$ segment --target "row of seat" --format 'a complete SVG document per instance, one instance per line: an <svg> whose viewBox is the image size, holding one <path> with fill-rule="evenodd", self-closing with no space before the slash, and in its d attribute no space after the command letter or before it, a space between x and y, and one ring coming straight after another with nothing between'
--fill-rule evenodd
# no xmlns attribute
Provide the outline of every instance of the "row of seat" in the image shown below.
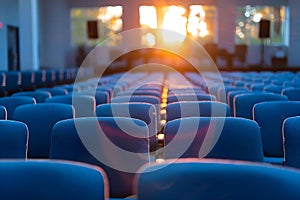
<svg viewBox="0 0 300 200"><path fill-rule="evenodd" d="M235 95L231 104L236 112L231 113L228 99L232 92L239 92L239 89L230 91L228 87L239 88L231 85L211 87L208 91L204 81L198 84L185 83L185 78L174 74L149 73L135 73L133 74L118 74L97 79L95 78L78 82L73 85L61 85L50 89L45 88L31 92L16 93L11 97L0 98L13 103L12 99L27 95L27 99L34 100L28 105L15 105L13 111L7 106L1 108L10 112L8 119L17 120L24 136L23 140L25 145L19 147L23 149L22 155L31 158L46 158L79 161L99 166L104 170L108 177L111 197L125 197L133 194L132 182L137 171L143 165L153 161L153 153L157 154L159 136L163 135L163 158L201 157L265 162L270 154L265 154L269 144L264 143L262 127L269 133L270 125L263 123L267 119L269 124L276 123L272 131L277 134L266 142L275 141L273 145L280 148L277 142L281 142L282 155L274 157L289 159L289 136L285 137L284 145L286 149L283 155L282 140L282 135L278 134L279 127L284 123L285 130L293 131L293 128L286 128L285 121L289 117L298 115L298 102L289 101L283 95L249 91ZM251 115L250 119L236 114L245 108ZM41 100L34 96L38 93L48 93L48 97ZM266 95L280 97L275 101L270 102L270 98L261 98ZM266 117L262 119L254 117L253 113L261 113ZM237 99L246 94L245 102ZM238 107L237 102L244 102L245 106ZM10 124L16 121L7 120L2 123ZM91 104L86 101L77 99L92 99ZM259 100L248 100L255 96ZM268 104L266 108L259 104ZM222 93L220 87L226 88ZM89 112L80 114L81 110ZM270 123L271 118L277 119ZM227 94L226 98L219 98ZM296 148L293 155L297 155ZM286 161L288 167L291 163ZM240 87L243 92L245 87ZM285 112L285 107L289 107ZM29 140L27 150L26 145Z"/></svg>
<svg viewBox="0 0 300 200"><path fill-rule="evenodd" d="M143 166L136 177L135 182L133 187L137 195L125 199L138 199L142 200L155 199L229 199L296 199L300 194L298 189L300 182L300 172L290 169L245 162L232 162L225 160L215 160L181 159L176 161L172 160L166 162L162 164L153 164ZM109 188L105 172L101 168L94 166L76 162L45 160L14 161L0 160L0 198L3 199L71 199L108 199L108 190Z"/></svg>
<svg viewBox="0 0 300 200"><path fill-rule="evenodd" d="M92 70L89 68L81 69L81 73L78 75L78 68L66 68L64 69L53 69L35 70L13 71L0 71L0 96L9 96L14 93L20 91L31 91L37 88L46 87L51 87L56 85L67 84L73 83L76 78L83 79L92 75Z"/></svg>

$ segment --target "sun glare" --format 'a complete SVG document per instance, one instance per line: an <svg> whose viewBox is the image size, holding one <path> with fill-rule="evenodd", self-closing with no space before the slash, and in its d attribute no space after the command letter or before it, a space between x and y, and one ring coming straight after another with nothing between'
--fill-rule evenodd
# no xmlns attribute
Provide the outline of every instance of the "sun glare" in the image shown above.
<svg viewBox="0 0 300 200"><path fill-rule="evenodd" d="M141 6L139 7L140 19L140 23L141 27L145 28L149 28L153 29L157 28L157 19L156 8L153 6Z"/></svg>
<svg viewBox="0 0 300 200"><path fill-rule="evenodd" d="M186 12L185 8L178 6L170 6L164 15L162 28L167 31L163 31L163 39L164 41L169 43L182 42L185 40L186 36L186 27L187 19L184 15Z"/></svg>
<svg viewBox="0 0 300 200"><path fill-rule="evenodd" d="M202 38L208 35L209 35L209 30L208 32L207 24L205 21L205 12L202 5L193 5L191 6L190 7L190 12L188 22L188 28L187 26L188 31L192 36L197 37L202 37Z"/></svg>

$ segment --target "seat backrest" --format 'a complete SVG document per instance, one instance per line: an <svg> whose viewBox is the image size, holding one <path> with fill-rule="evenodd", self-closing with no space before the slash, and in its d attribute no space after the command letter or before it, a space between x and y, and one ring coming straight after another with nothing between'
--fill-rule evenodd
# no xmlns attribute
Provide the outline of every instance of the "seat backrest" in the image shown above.
<svg viewBox="0 0 300 200"><path fill-rule="evenodd" d="M62 199L95 199L104 200L108 195L107 189L108 190L106 177L104 172L99 168L95 166L87 165L81 163L60 161L40 160L39 161L33 160L24 161L16 160L2 160L0 163L0 186L1 184L0 193L0 199L41 199L45 200Z"/></svg>
<svg viewBox="0 0 300 200"><path fill-rule="evenodd" d="M282 128L283 122L286 118L300 115L300 102L292 101L274 101L270 102L265 102L259 103L254 105L253 112L254 120L259 124L261 132L262 138L262 142L265 155L271 157L283 157L283 147Z"/></svg>
<svg viewBox="0 0 300 200"><path fill-rule="evenodd" d="M85 95L89 95L94 97L96 102L96 106L103 104L110 103L109 93L104 91L96 91L98 90L94 91L88 90L86 91L82 91L81 94Z"/></svg>
<svg viewBox="0 0 300 200"><path fill-rule="evenodd" d="M299 136L300 129L300 125L299 127L300 121L300 116L295 116L297 117L290 117L285 119L283 125L283 141L285 166L291 167L300 168L300 148L299 150L300 142L300 134Z"/></svg>
<svg viewBox="0 0 300 200"><path fill-rule="evenodd" d="M156 149L156 134L158 133L157 122L157 114L155 106L151 104L147 103L132 102L130 103L121 103L105 104L97 106L96 111L97 118L98 117L126 117L138 119L144 121L147 125L149 129L150 145L150 150L153 151Z"/></svg>
<svg viewBox="0 0 300 200"><path fill-rule="evenodd" d="M0 106L0 120L6 120L7 118L7 110L5 106Z"/></svg>
<svg viewBox="0 0 300 200"><path fill-rule="evenodd" d="M281 91L285 88L283 86L275 85L268 85L266 86L262 89L266 92L270 92L278 94L281 94Z"/></svg>
<svg viewBox="0 0 300 200"><path fill-rule="evenodd" d="M27 125L21 122L8 120L0 120L0 125L1 129L0 134L0 159L17 159L15 158L23 159L27 158L28 133L28 130Z"/></svg>
<svg viewBox="0 0 300 200"><path fill-rule="evenodd" d="M242 162L232 162L225 160L208 160L210 161L187 159L189 160L167 161L162 164L155 164L142 168L140 173L137 178L137 198L141 200L164 199L223 199L225 200L240 199L250 200L255 199L294 199L300 195L299 185L300 183L300 172L295 170L282 168L274 166L254 163Z"/></svg>
<svg viewBox="0 0 300 200"><path fill-rule="evenodd" d="M59 104L54 104L42 103L40 104L33 104L23 105L16 108L13 119L19 121L24 122L28 126L29 132L28 155L29 158L49 158L49 151L51 139L51 132L53 127L55 123L61 120L72 118L74 117L74 110L71 105Z"/></svg>
<svg viewBox="0 0 300 200"><path fill-rule="evenodd" d="M30 92L32 91L28 91L26 92L21 92L15 93L11 96L24 96L33 97L36 101L36 103L41 103L46 102L44 101L48 98L51 98L51 94L50 92L42 91L36 91Z"/></svg>
<svg viewBox="0 0 300 200"><path fill-rule="evenodd" d="M253 106L257 103L261 102L274 101L279 101L288 100L286 96L278 94L269 93L263 92L259 92L255 93L248 93L244 94L236 95L233 100L234 112L234 116L237 117L243 117L249 119L253 119L252 112Z"/></svg>
<svg viewBox="0 0 300 200"><path fill-rule="evenodd" d="M0 98L0 105L4 106L6 108L7 112L7 119L12 119L16 108L19 106L27 104L35 104L36 102L36 101L33 97L21 96L12 96L10 97L6 97Z"/></svg>
<svg viewBox="0 0 300 200"><path fill-rule="evenodd" d="M228 105L224 103L211 101L187 101L183 102L179 102L171 103L166 106L166 120L167 122L175 119L187 117L221 117L230 116L230 113Z"/></svg>
<svg viewBox="0 0 300 200"><path fill-rule="evenodd" d="M171 158L179 158L177 157L188 158L192 157L196 158L200 157L213 158L240 160L260 162L264 161L261 139L258 124L251 120L241 118L221 117L215 117L211 118L205 117L194 117L192 118L185 118L169 121L166 125L164 130L165 136L164 154L166 159Z"/></svg>
<svg viewBox="0 0 300 200"><path fill-rule="evenodd" d="M79 118L66 120L58 122L54 127L52 133L52 138L50 154L50 159L60 159L78 161L99 166L104 169L108 177L110 187L110 196L118 198L132 195L132 181L135 174L141 166L149 162L149 153L148 128L145 122L137 119L114 117L116 118L103 117L105 118Z"/></svg>
<svg viewBox="0 0 300 200"><path fill-rule="evenodd" d="M196 94L189 94L173 95L169 95L167 98L167 104L181 101L215 101L216 99L217 98L213 95L205 94L200 94L194 93Z"/></svg>
<svg viewBox="0 0 300 200"><path fill-rule="evenodd" d="M47 103L59 103L71 105L74 107L75 111L75 116L78 117L91 117L95 115L96 104L95 99L95 98L89 95L81 95L73 94L75 95L71 95L55 96L51 98L48 98L44 101Z"/></svg>
<svg viewBox="0 0 300 200"><path fill-rule="evenodd" d="M300 88L285 88L287 89L283 89L282 92L283 95L287 96L288 99L292 101L300 101Z"/></svg>
<svg viewBox="0 0 300 200"><path fill-rule="evenodd" d="M227 95L227 103L230 109L230 112L233 117L234 115L234 109L233 100L235 96L241 94L245 93L249 93L249 91L245 90L246 91L242 90L239 90L235 91L229 91Z"/></svg>
<svg viewBox="0 0 300 200"><path fill-rule="evenodd" d="M41 88L36 90L37 91L45 91L50 93L51 95L52 96L65 95L67 94L67 90L62 88Z"/></svg>

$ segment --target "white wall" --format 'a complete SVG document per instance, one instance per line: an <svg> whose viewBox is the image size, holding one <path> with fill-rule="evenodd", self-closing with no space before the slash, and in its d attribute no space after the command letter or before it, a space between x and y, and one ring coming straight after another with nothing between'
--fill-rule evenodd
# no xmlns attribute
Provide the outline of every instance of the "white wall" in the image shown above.
<svg viewBox="0 0 300 200"><path fill-rule="evenodd" d="M45 67L65 67L75 64L74 50L71 46L70 15L70 9L73 7L88 7L112 5L123 5L124 9L124 20L123 24L124 30L128 30L139 27L138 16L138 5L162 4L162 1L136 0L125 1L121 0L66 0L43 0L39 1L39 15L40 33L39 42L40 66ZM164 4L179 4L187 7L189 4L206 4L218 6L218 18L219 22L218 31L218 47L227 49L233 53L234 42L235 20L235 11L237 5L288 5L290 9L290 29L290 45L288 49L288 61L289 66L300 67L300 56L297 55L300 50L300 23L300 15L299 11L300 5L300 1L296 0L278 0L274 1L264 0L204 0L200 2L196 0L188 0L184 1L176 0L169 1L165 0ZM19 26L19 15L18 0L0 0L0 20L5 25L0 31L0 44L5 44L0 46L0 69L6 69L7 65L6 38L6 25L9 24ZM248 53L248 60L249 64L260 64L260 46L249 46ZM275 47L265 46L265 61L270 64L271 56L275 52Z"/></svg>
<svg viewBox="0 0 300 200"><path fill-rule="evenodd" d="M3 26L3 27L0 31L0 70L7 70L8 61L7 48L7 25L15 26L19 26L19 7L18 0L0 0L0 22L2 22Z"/></svg>

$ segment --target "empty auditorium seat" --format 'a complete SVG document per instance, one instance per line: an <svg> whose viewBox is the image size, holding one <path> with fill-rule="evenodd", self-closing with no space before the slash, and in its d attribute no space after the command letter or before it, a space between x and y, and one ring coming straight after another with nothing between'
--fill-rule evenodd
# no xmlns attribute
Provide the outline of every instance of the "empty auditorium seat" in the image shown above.
<svg viewBox="0 0 300 200"><path fill-rule="evenodd" d="M156 134L158 133L157 122L157 112L155 106L151 104L147 103L132 102L130 103L121 103L105 104L97 106L96 111L97 118L98 117L128 117L138 119L144 121L147 125L149 129L150 150L155 152L156 146Z"/></svg>
<svg viewBox="0 0 300 200"><path fill-rule="evenodd" d="M73 106L75 110L75 116L78 117L91 117L95 115L95 111L96 107L95 98L91 96L87 95L79 95L75 94L73 95L65 95L55 96L51 98L48 98L44 101L47 103L59 103L68 104Z"/></svg>
<svg viewBox="0 0 300 200"><path fill-rule="evenodd" d="M45 91L50 93L52 97L53 96L66 95L68 93L66 89L60 88L41 88L36 90L37 91Z"/></svg>
<svg viewBox="0 0 300 200"><path fill-rule="evenodd" d="M74 110L71 105L59 104L54 104L42 103L40 104L33 104L23 105L16 108L13 118L15 120L23 122L28 126L29 132L28 155L29 158L49 158L49 151L51 139L51 133L52 129L56 122L66 119L73 118L74 116Z"/></svg>
<svg viewBox="0 0 300 200"><path fill-rule="evenodd" d="M251 120L241 118L221 117L215 117L211 118L205 117L199 117L195 118L185 118L169 121L166 125L164 130L165 136L164 154L166 159L171 158L176 158L183 157L181 158L199 157L228 159L260 162L264 162L260 131L257 123Z"/></svg>
<svg viewBox="0 0 300 200"><path fill-rule="evenodd" d="M291 167L300 168L300 148L299 150L300 144L300 125L299 127L300 121L300 116L295 116L297 117L290 117L285 119L283 125L283 138L284 156L285 164L287 167Z"/></svg>
<svg viewBox="0 0 300 200"><path fill-rule="evenodd" d="M216 101L216 97L212 95L207 94L203 94L195 93L193 94L189 93L191 94L186 93L188 94L171 95L170 94L167 98L167 104L172 103L180 101Z"/></svg>
<svg viewBox="0 0 300 200"><path fill-rule="evenodd" d="M21 81L21 73L18 71L6 71L5 74L6 78L6 82L5 89L7 95L9 96L14 93L20 91Z"/></svg>
<svg viewBox="0 0 300 200"><path fill-rule="evenodd" d="M230 112L227 104L219 102L209 101L187 101L183 102L177 102L168 104L166 108L166 122L176 119L186 117L221 117L230 116Z"/></svg>
<svg viewBox="0 0 300 200"><path fill-rule="evenodd" d="M0 120L0 125L1 129L0 134L0 160L3 159L23 159L27 158L28 133L28 130L27 125L21 122L9 120ZM1 199L1 194L0 197Z"/></svg>
<svg viewBox="0 0 300 200"><path fill-rule="evenodd" d="M36 103L41 103L46 102L44 101L48 98L51 98L51 93L44 91L27 91L25 92L18 92L13 94L12 96L22 96L33 97L36 101Z"/></svg>
<svg viewBox="0 0 300 200"><path fill-rule="evenodd" d="M288 100L286 96L278 94L269 93L259 92L255 93L251 92L253 93L240 94L235 96L233 100L234 112L234 116L237 117L242 117L246 118L251 119L253 118L252 113L253 106L257 103L261 102L274 101L279 101Z"/></svg>
<svg viewBox="0 0 300 200"><path fill-rule="evenodd" d="M275 163L281 162L282 163L284 155L283 152L283 148L282 127L283 123L286 118L294 116L300 116L300 102L294 101L274 101L270 102L264 102L256 104L253 109L253 114L254 120L259 124L261 131L262 141L264 152L265 157L266 155L266 160L273 158L277 158L278 162L273 159Z"/></svg>
<svg viewBox="0 0 300 200"><path fill-rule="evenodd" d="M292 101L300 101L300 88L285 88L287 89L283 89L282 92L283 95L287 96L288 99Z"/></svg>
<svg viewBox="0 0 300 200"><path fill-rule="evenodd" d="M7 112L7 119L11 120L12 119L13 119L14 112L17 107L22 105L29 104L35 104L36 102L34 98L33 97L21 96L13 96L9 97L4 97L0 98L0 105L4 106L6 108Z"/></svg>
<svg viewBox="0 0 300 200"><path fill-rule="evenodd" d="M104 172L100 168L85 164L73 162L68 162L45 160L30 160L26 161L14 160L0 160L0 186L1 184L0 193L0 199L13 199L17 200L22 199L41 199L45 200L62 199L94 199L105 200L108 196L108 190L106 177Z"/></svg>
<svg viewBox="0 0 300 200"><path fill-rule="evenodd" d="M54 126L52 133L52 138L50 156L51 159L60 159L78 161L99 166L106 172L109 181L110 197L115 197L117 198L129 196L133 194L132 182L136 173L141 166L149 162L150 156L149 157L148 128L146 123L138 119L124 118L117 118L79 118L61 121Z"/></svg>
<svg viewBox="0 0 300 200"><path fill-rule="evenodd" d="M140 200L167 199L222 199L226 200L239 199L251 200L256 199L294 199L300 196L299 183L300 185L300 171L289 169L284 169L280 167L244 162L233 162L221 160L209 160L187 159L188 160L168 161L162 164L155 164L142 168L137 178L136 184L137 192L137 198Z"/></svg>

